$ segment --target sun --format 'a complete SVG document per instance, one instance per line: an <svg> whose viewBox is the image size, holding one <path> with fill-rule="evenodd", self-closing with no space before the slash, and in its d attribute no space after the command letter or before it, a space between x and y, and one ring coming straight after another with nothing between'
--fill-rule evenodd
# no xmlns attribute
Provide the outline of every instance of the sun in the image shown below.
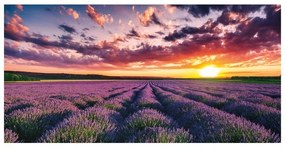
<svg viewBox="0 0 285 149"><path fill-rule="evenodd" d="M200 70L199 73L201 77L217 77L219 73L219 69L212 65L210 66L208 66Z"/></svg>

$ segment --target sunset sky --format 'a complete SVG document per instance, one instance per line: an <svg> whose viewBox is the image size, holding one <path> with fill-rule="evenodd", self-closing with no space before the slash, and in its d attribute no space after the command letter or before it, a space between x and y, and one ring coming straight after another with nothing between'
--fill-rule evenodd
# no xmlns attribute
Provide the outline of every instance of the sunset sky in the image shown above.
<svg viewBox="0 0 285 149"><path fill-rule="evenodd" d="M5 70L37 72L85 74L99 74L117 76L149 76L172 77L199 77L199 70L210 65L219 68L219 77L240 76L279 76L281 72L281 7L277 5L205 5L201 6L193 5L180 5L176 6L164 5L47 5L5 5L4 13L5 17L4 42Z"/></svg>

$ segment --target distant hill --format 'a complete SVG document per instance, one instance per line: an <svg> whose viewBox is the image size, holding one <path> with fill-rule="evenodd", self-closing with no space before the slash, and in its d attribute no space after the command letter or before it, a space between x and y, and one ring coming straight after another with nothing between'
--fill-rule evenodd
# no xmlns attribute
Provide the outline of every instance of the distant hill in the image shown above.
<svg viewBox="0 0 285 149"><path fill-rule="evenodd" d="M32 78L36 80L97 80L110 79L108 80L116 79L120 79L137 80L141 80L148 79L152 80L157 79L166 79L168 78L156 77L141 77L133 76L135 77L129 76L131 77L109 76L93 74L74 74L56 73L40 73L30 72L12 71L5 71L5 81L31 81L32 79ZM27 79L28 80L16 80L9 77L10 75L23 76L29 78L31 78L31 80Z"/></svg>

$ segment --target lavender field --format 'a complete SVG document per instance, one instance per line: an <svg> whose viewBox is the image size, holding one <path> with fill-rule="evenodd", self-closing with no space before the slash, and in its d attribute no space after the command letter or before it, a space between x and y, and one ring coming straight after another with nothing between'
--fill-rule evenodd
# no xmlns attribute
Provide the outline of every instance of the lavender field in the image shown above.
<svg viewBox="0 0 285 149"><path fill-rule="evenodd" d="M91 142L176 142L180 143L203 142L280 142L281 134L281 86L274 84L256 84L221 82L211 82L195 80L188 81L168 80L160 81L107 81L63 82L5 83L5 108L5 142L76 142L80 143Z"/></svg>

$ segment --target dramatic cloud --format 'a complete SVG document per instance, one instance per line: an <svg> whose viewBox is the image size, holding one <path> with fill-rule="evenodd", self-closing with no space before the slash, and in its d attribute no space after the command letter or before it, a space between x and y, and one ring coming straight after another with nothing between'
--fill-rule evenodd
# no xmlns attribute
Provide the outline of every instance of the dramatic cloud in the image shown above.
<svg viewBox="0 0 285 149"><path fill-rule="evenodd" d="M242 34L246 34L242 38L242 39L246 38L250 38L254 36L254 34L259 33L257 30L263 30L266 32L271 32L272 30L279 34L281 29L280 23L281 21L281 10L277 11L275 11L273 7L269 6L265 7L266 18L262 18L258 17L254 18L246 18L245 14L246 14L253 11L251 9L255 10L260 8L260 6L250 7L246 7L242 9L240 7L236 6L237 7L231 7L234 11L228 12L230 11L224 11L221 16L218 17L216 21L210 20L207 21L203 26L199 27L192 27L186 26L179 30L176 30L163 38L166 41L173 41L187 37L187 35L199 34L210 33L214 33L218 34L222 32L223 28L224 27L218 27L219 24L222 24L223 26L239 24L236 28L236 36ZM232 33L229 33L228 36L233 36ZM221 7L216 7L219 8L223 8ZM251 28L249 29L246 28ZM238 38L239 39L242 37Z"/></svg>
<svg viewBox="0 0 285 149"><path fill-rule="evenodd" d="M58 38L63 41L68 42L72 41L73 39L73 37L69 35L61 35L63 36L59 36Z"/></svg>
<svg viewBox="0 0 285 149"><path fill-rule="evenodd" d="M87 5L86 10L86 12L91 19L101 27L103 28L105 23L111 23L113 22L113 18L110 14L106 15L105 14L101 14L94 9L91 5Z"/></svg>
<svg viewBox="0 0 285 149"><path fill-rule="evenodd" d="M232 12L224 11L221 16L217 19L217 22L222 23L220 24L227 25L236 24L246 20L246 19L243 15L236 13Z"/></svg>
<svg viewBox="0 0 285 149"><path fill-rule="evenodd" d="M142 25L147 27L148 26L152 23L163 26L163 25L158 18L155 13L155 8L153 7L148 7L144 12L144 13L138 15L139 20Z"/></svg>
<svg viewBox="0 0 285 149"><path fill-rule="evenodd" d="M133 27L131 31L130 29L130 32L126 35L129 37L140 37L141 36Z"/></svg>
<svg viewBox="0 0 285 149"><path fill-rule="evenodd" d="M233 6L228 6L228 11L233 11L231 12L242 14L240 15L245 15L249 13L255 12L259 10L261 10L259 9L265 6L263 5L231 5Z"/></svg>
<svg viewBox="0 0 285 149"><path fill-rule="evenodd" d="M257 17L245 22L238 25L237 27L237 31L233 33L227 33L224 38L227 44L229 44L233 49L242 50L256 49L271 48L272 46L273 45L280 44L281 40L280 36L281 30L281 10L275 11L273 7L271 6L267 6L265 10L266 12L266 18L261 18Z"/></svg>
<svg viewBox="0 0 285 149"><path fill-rule="evenodd" d="M70 16L73 16L71 17L75 20L79 19L79 15L77 11L71 8L67 8L63 6L61 6L59 7L60 11L59 9L61 15L62 14L66 14Z"/></svg>
<svg viewBox="0 0 285 149"><path fill-rule="evenodd" d="M76 33L76 30L72 27L65 25L62 24L62 25L57 26L60 27L58 28L66 32L71 33L71 34Z"/></svg>
<svg viewBox="0 0 285 149"><path fill-rule="evenodd" d="M121 36L117 34L114 34L114 35L113 39L114 43L122 42L126 42L126 40L127 42L126 37Z"/></svg>
<svg viewBox="0 0 285 149"><path fill-rule="evenodd" d="M272 5L274 6L269 6L265 7L266 17L265 21L264 19L262 24L264 28L265 27L266 27L273 30L278 34L280 35L281 33L281 6L277 5Z"/></svg>
<svg viewBox="0 0 285 149"><path fill-rule="evenodd" d="M88 43L96 40L95 39L95 38L87 36L87 35L83 33L79 36L83 37L84 40Z"/></svg>
<svg viewBox="0 0 285 149"><path fill-rule="evenodd" d="M175 46L166 47L158 46L151 46L147 44L142 44L139 49L134 51L127 49L119 49L115 46L113 42L102 41L97 45L83 46L78 43L70 42L63 41L59 42L44 41L40 39L29 39L29 41L35 44L44 47L48 47L53 48L60 47L66 49L74 49L77 53L81 53L82 55L86 55L95 56L103 60L103 62L108 63L119 65L126 63L141 61L147 62L154 61L169 61L178 60L181 58L185 58L189 56L202 49L202 44L206 44L206 41L209 40L213 41L216 39L209 39L212 37L204 37L203 36L204 40L198 40L189 42L185 42L179 45ZM13 52L8 55L13 57ZM19 55L15 55L18 57ZM213 46L213 44L210 45Z"/></svg>
<svg viewBox="0 0 285 149"><path fill-rule="evenodd" d="M13 16L7 24L5 24L4 32L5 32L4 34L5 38L11 38L9 39L19 40L17 39L21 38L26 35L29 30L29 28L24 25L23 26L23 21L21 17L19 15L15 14Z"/></svg>
<svg viewBox="0 0 285 149"><path fill-rule="evenodd" d="M175 40L187 37L187 35L201 34L208 33L212 33L216 31L214 30L213 30L217 25L217 23L216 22L212 22L212 20L208 20L204 25L198 28L199 27L192 27L188 26L184 27L180 30L178 31L176 30L172 33L164 37L164 40L167 41L175 41Z"/></svg>
<svg viewBox="0 0 285 149"><path fill-rule="evenodd" d="M133 37L137 39L139 38L143 38L146 39L144 38L154 39L158 37L154 35L140 33L133 28L128 32L130 33L126 34L126 37L130 38Z"/></svg>
<svg viewBox="0 0 285 149"><path fill-rule="evenodd" d="M270 5L249 7L239 6L167 6L159 8L161 9L181 9L186 10L193 15L188 15L187 12L181 10L173 12L173 14L180 12L190 17L191 21L181 20L181 16L177 17L178 15L171 16L172 13L166 13L170 19L173 28L159 27L164 24L158 19L156 13L161 12L158 7L153 6L149 7L142 13L131 17L139 17L139 21L137 18L125 17L116 11L116 21L120 19L122 24L115 23L107 26L105 30L101 30L91 22L90 18L102 28L105 23L112 22L111 15L106 15L98 13L92 6L88 5L84 10L88 14L80 16L83 23L71 20L57 24L49 28L41 28L52 32L50 33L30 29L23 24L31 19L24 20L13 11L11 17L5 16L5 26L4 30L5 40L4 50L5 56L8 60L34 61L36 65L56 67L88 67L98 66L98 71L103 66L111 66L122 70L133 69L167 69L198 68L203 67L212 63L220 67L234 67L271 66L279 66L280 61L281 41L281 10L280 6ZM212 10L221 12L213 14ZM75 8L83 15L82 10ZM158 16L164 20L165 16ZM36 22L27 22L28 25ZM24 13L20 15L25 19ZM24 11L29 11L26 6ZM136 6L136 11L141 9ZM12 10L16 10L15 5ZM132 12L131 5L129 11ZM64 32L59 31L58 28Z"/></svg>
<svg viewBox="0 0 285 149"><path fill-rule="evenodd" d="M211 9L214 10L223 10L227 8L227 6L225 5L176 5L174 6L180 9L183 9L189 12L189 14L193 15L195 17L203 17L209 14Z"/></svg>
<svg viewBox="0 0 285 149"><path fill-rule="evenodd" d="M5 43L4 47L5 49L5 57L9 57L20 58L26 60L30 60L40 62L45 65L56 65L64 67L72 65L86 65L94 63L99 62L102 60L96 56L83 55L72 50L68 50L68 49L61 51L63 50L45 50L40 47L34 48L24 49L20 49L16 46L12 44Z"/></svg>
<svg viewBox="0 0 285 149"><path fill-rule="evenodd" d="M242 14L243 15L245 15L251 12L254 12L258 10L263 6L259 5L224 5L176 5L174 6L180 9L183 9L189 12L189 14L193 15L193 16L198 18L203 17L209 14L210 12L210 10L219 11L225 11Z"/></svg>
<svg viewBox="0 0 285 149"><path fill-rule="evenodd" d="M261 9L263 6L256 5L250 6L251 5L245 6L238 5L234 6L228 7L228 9L223 10L222 15L217 18L217 22L223 24L223 25L227 25L236 24L245 21L249 20L251 19L246 16L250 13L251 13L255 12Z"/></svg>
<svg viewBox="0 0 285 149"><path fill-rule="evenodd" d="M164 37L164 40L167 41L176 41L178 39L184 38L188 35L187 34L182 32L183 31L179 31L175 30L174 32Z"/></svg>

